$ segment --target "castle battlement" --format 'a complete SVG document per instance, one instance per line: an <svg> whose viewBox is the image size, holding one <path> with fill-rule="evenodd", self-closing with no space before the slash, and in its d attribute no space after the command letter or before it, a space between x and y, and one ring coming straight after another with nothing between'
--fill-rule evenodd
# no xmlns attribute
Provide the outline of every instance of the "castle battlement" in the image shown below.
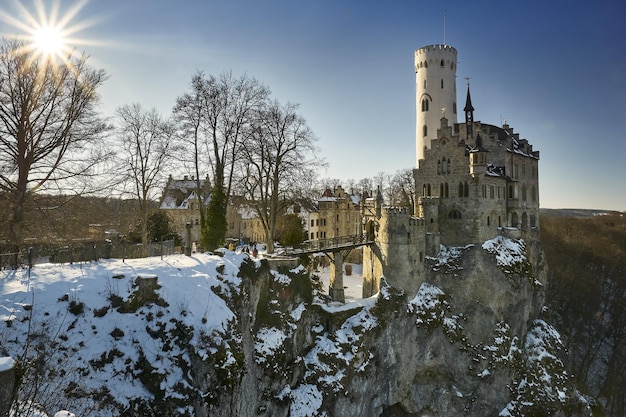
<svg viewBox="0 0 626 417"><path fill-rule="evenodd" d="M416 54L420 54L429 52L440 51L444 51L454 53L455 55L457 54L457 50L453 47L449 45L443 44L433 44L418 49L416 50Z"/></svg>

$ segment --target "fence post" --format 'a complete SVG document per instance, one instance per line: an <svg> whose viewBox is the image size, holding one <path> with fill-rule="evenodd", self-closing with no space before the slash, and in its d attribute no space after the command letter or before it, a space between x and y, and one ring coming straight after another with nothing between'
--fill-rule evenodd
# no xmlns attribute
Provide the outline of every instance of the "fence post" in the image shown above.
<svg viewBox="0 0 626 417"><path fill-rule="evenodd" d="M33 264L33 247L29 247L28 252L28 269L29 285L30 283L31 271Z"/></svg>

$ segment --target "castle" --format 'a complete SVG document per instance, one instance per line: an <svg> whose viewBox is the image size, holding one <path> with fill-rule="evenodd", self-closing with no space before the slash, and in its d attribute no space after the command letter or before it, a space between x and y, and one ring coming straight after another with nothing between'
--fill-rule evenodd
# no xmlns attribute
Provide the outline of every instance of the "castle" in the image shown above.
<svg viewBox="0 0 626 417"><path fill-rule="evenodd" d="M405 208L382 207L382 199L374 197L362 202L362 219L368 238L376 243L363 249L363 297L369 297L379 291L381 277L385 277L391 285L413 292L418 289L424 274L424 262L427 256L437 256L441 246L463 246L481 243L498 235L536 239L539 227L538 168L539 154L506 123L501 127L474 121L474 112L468 83L463 122L457 122L456 84L457 50L449 45L429 45L415 51L416 94L416 149L417 163L414 172L416 203L413 216ZM446 117L451 114L452 122Z"/></svg>

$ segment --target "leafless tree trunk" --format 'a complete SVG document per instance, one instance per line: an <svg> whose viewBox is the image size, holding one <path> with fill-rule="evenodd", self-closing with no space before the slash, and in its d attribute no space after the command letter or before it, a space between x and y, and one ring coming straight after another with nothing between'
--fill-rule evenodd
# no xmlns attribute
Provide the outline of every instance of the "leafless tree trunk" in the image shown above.
<svg viewBox="0 0 626 417"><path fill-rule="evenodd" d="M236 165L239 161L244 139L249 131L252 117L255 111L261 107L269 95L269 89L258 81L245 75L238 78L234 77L231 72L224 72L218 77L212 75L206 76L202 73L195 74L192 80L192 93L184 95L178 99L175 111L179 121L185 121L188 126L192 126L199 142L201 134L207 154L195 153L194 158L210 158L214 186L222 189L227 202L231 194ZM212 227L205 228L206 219L202 228L204 243L211 248L225 238L218 233L213 235L216 230L225 230L226 220L225 204L221 204L220 207L208 210L212 217L211 222ZM193 109L191 113L186 112L187 109Z"/></svg>
<svg viewBox="0 0 626 417"><path fill-rule="evenodd" d="M316 158L315 137L303 118L296 113L298 106L290 103L284 106L275 101L259 112L251 139L245 148L246 164L246 174L244 178L246 196L261 220L265 232L268 253L274 253L274 238L279 212L292 200L293 194L301 184L311 183L317 167L321 164Z"/></svg>
<svg viewBox="0 0 626 417"><path fill-rule="evenodd" d="M105 72L95 70L87 65L87 57L83 55L79 58L69 57L63 64L45 56L39 55L20 41L2 40L0 47L0 188L9 198L8 238L13 247L19 251L23 241L24 217L24 207L29 194L39 189L45 189L53 184L69 183L80 175L87 175L98 162L102 161L102 155L94 155L107 128L94 109L98 101L97 90L106 78Z"/></svg>
<svg viewBox="0 0 626 417"><path fill-rule="evenodd" d="M172 154L175 145L173 141L174 131L171 123L163 119L155 109L148 111L144 110L139 104L121 106L116 113L118 121L117 125L118 136L123 154L121 160L124 165L119 168L124 183L130 183L134 196L138 199L140 210L142 243L147 249L148 239L148 221L150 202L156 199L166 177L164 170L165 166Z"/></svg>

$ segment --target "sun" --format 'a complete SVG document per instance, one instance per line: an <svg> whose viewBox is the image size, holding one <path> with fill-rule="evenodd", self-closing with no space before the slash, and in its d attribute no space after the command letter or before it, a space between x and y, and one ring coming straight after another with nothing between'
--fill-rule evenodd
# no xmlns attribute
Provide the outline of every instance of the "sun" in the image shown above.
<svg viewBox="0 0 626 417"><path fill-rule="evenodd" d="M32 34L32 40L34 48L43 56L48 57L53 57L62 56L69 48L66 42L66 39L61 28L52 26L42 26L35 29Z"/></svg>
<svg viewBox="0 0 626 417"><path fill-rule="evenodd" d="M27 6L27 1L19 0L13 0L13 12L4 11L0 7L0 23L6 23L5 27L12 27L15 33L1 32L2 36L19 40L24 44L23 50L35 57L43 58L47 61L69 64L71 57L80 55L78 47L84 45L91 45L96 44L84 38L76 37L77 33L96 23L94 19L77 21L78 15L89 0L74 0L74 3L68 6L68 2L63 3L59 0L32 0L32 8Z"/></svg>

